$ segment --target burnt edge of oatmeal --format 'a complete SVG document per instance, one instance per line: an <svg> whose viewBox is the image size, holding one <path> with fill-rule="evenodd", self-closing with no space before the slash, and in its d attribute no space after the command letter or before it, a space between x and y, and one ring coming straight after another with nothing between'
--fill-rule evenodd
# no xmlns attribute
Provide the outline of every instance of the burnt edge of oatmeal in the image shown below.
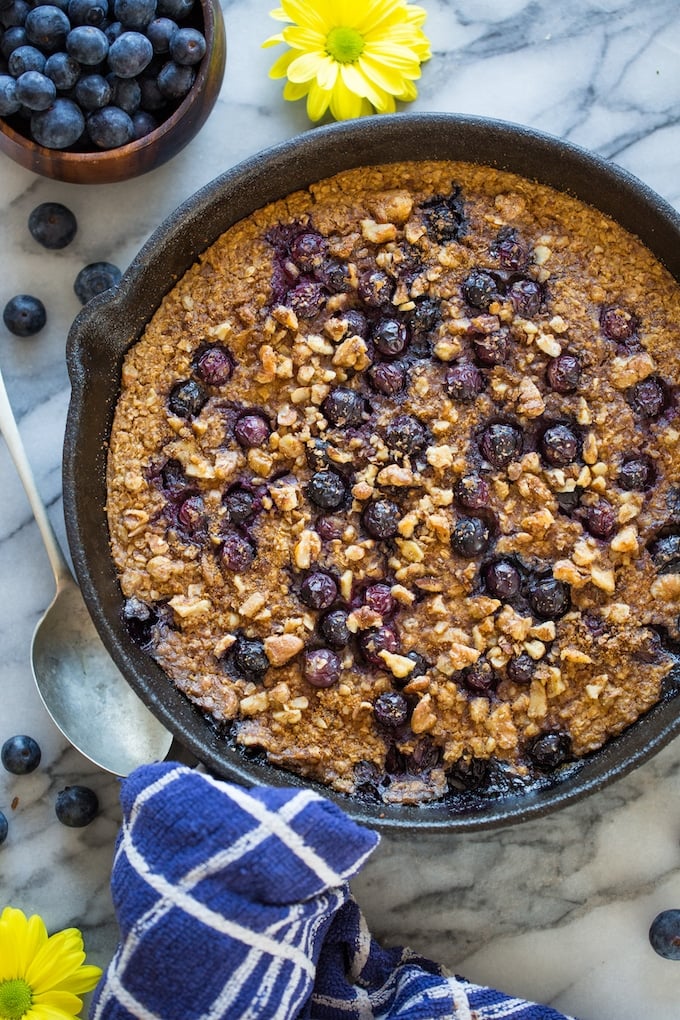
<svg viewBox="0 0 680 1020"><path fill-rule="evenodd" d="M200 708L230 722L228 741L265 750L268 760L352 794L396 804L454 800L457 810L481 797L500 798L559 781L661 699L673 696L680 589L680 499L672 481L677 475L677 286L641 245L597 211L515 176L461 164L431 163L361 169L341 175L255 213L213 245L166 299L141 342L127 357L109 464L109 521L129 625L156 660ZM227 589L227 607L212 624L217 599ZM144 626L161 622L150 649Z"/></svg>

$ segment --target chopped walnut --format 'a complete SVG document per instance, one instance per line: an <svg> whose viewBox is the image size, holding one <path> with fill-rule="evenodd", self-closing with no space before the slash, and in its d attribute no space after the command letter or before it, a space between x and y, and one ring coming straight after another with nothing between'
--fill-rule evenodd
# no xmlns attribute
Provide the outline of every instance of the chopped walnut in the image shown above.
<svg viewBox="0 0 680 1020"><path fill-rule="evenodd" d="M270 635L264 639L264 643L265 653L271 665L276 667L284 664L296 656L304 648L304 643L300 637L293 634L282 634L280 635Z"/></svg>
<svg viewBox="0 0 680 1020"><path fill-rule="evenodd" d="M318 557L321 551L321 540L317 532L306 529L302 531L298 541L295 545L293 551L293 560L296 566L301 569L308 569L313 561Z"/></svg>
<svg viewBox="0 0 680 1020"><path fill-rule="evenodd" d="M524 377L519 385L517 408L518 413L524 415L529 418L539 417L545 410L545 403L539 389L530 377Z"/></svg>
<svg viewBox="0 0 680 1020"><path fill-rule="evenodd" d="M390 223L379 223L370 219L363 219L361 223L362 234L364 239L376 244L383 244L395 239L397 235L397 230L394 224Z"/></svg>
<svg viewBox="0 0 680 1020"><path fill-rule="evenodd" d="M659 576L654 580L651 586L650 591L654 598L664 601L677 601L680 597L680 573L667 573Z"/></svg>
<svg viewBox="0 0 680 1020"><path fill-rule="evenodd" d="M614 357L610 363L609 372L612 383L617 389L625 389L644 379L656 370L655 360L646 352L640 352L627 357Z"/></svg>

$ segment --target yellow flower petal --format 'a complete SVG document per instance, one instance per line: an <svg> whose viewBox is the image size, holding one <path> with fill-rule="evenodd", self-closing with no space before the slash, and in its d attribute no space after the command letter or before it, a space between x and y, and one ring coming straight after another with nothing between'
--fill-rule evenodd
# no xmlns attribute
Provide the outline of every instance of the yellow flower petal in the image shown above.
<svg viewBox="0 0 680 1020"><path fill-rule="evenodd" d="M393 68L411 76L414 71L419 73L419 61L407 47L389 43L373 42L366 45L361 57L370 58L377 62L381 62L387 67Z"/></svg>
<svg viewBox="0 0 680 1020"><path fill-rule="evenodd" d="M81 995L92 990L98 983L103 973L100 967L93 965L83 964L73 973L56 982L53 987L53 991L71 993L77 995Z"/></svg>
<svg viewBox="0 0 680 1020"><path fill-rule="evenodd" d="M327 57L321 57L316 53L305 53L303 54L296 54L289 66L288 71L288 76L291 81L299 83L309 81L316 78L318 72L324 60L331 60Z"/></svg>
<svg viewBox="0 0 680 1020"><path fill-rule="evenodd" d="M295 101L304 97L308 94L310 87L310 83L293 83L289 81L285 84L283 91L283 96L286 101Z"/></svg>
<svg viewBox="0 0 680 1020"><path fill-rule="evenodd" d="M33 1006L25 1016L24 1020L73 1020L73 1014L66 1013L61 1010L48 1005Z"/></svg>
<svg viewBox="0 0 680 1020"><path fill-rule="evenodd" d="M48 939L48 934L43 919L38 915L32 915L28 919L23 938L22 952L20 962L21 973L26 973L30 962L37 954L41 947L47 943Z"/></svg>
<svg viewBox="0 0 680 1020"><path fill-rule="evenodd" d="M315 81L311 85L307 98L307 113L311 121L317 121L324 115L328 108L332 94L330 90L323 90L319 88Z"/></svg>
<svg viewBox="0 0 680 1020"><path fill-rule="evenodd" d="M404 79L401 73L378 62L369 57L362 55L358 62L362 73L372 82L381 89L393 95L399 94L402 90L404 86Z"/></svg>
<svg viewBox="0 0 680 1020"><path fill-rule="evenodd" d="M394 98L400 101L407 102L412 101L417 98L418 92L417 88L412 81L406 80L404 82L404 90Z"/></svg>
<svg viewBox="0 0 680 1020"><path fill-rule="evenodd" d="M279 33L273 36L272 36L267 39L261 44L262 48L272 47L273 46L285 42L284 38L283 33Z"/></svg>
<svg viewBox="0 0 680 1020"><path fill-rule="evenodd" d="M348 64L341 67L341 75L344 83L349 90L355 93L359 96L367 99L379 110L383 103L384 93L377 89L373 83L363 74L355 64Z"/></svg>
<svg viewBox="0 0 680 1020"><path fill-rule="evenodd" d="M325 52L325 35L305 27L295 26L288 26L282 33L283 39L286 43L295 49L311 51L317 51L323 55Z"/></svg>
<svg viewBox="0 0 680 1020"><path fill-rule="evenodd" d="M349 90L340 77L332 93L330 103L330 109L333 116L338 120L351 119L355 118L361 115L362 105L363 107L362 98Z"/></svg>
<svg viewBox="0 0 680 1020"><path fill-rule="evenodd" d="M318 1L315 5L307 0L282 0L281 5L282 10L290 21L326 34L331 28L333 23L330 17L330 11L328 3Z"/></svg>
<svg viewBox="0 0 680 1020"><path fill-rule="evenodd" d="M80 1011L82 1007L82 999L74 994L63 991L51 991L40 994L34 994L33 999L33 1008L40 1007L44 1007L56 1010L60 1010L66 1015L70 1017L76 1016Z"/></svg>
<svg viewBox="0 0 680 1020"><path fill-rule="evenodd" d="M296 52L292 50L288 50L279 56L272 66L269 71L269 77L275 79L287 76L289 66L291 62L296 56Z"/></svg>
<svg viewBox="0 0 680 1020"><path fill-rule="evenodd" d="M340 69L344 70L344 65L338 65L338 63L327 57L320 64L316 76L316 81L320 89L327 91L332 90L335 86Z"/></svg>

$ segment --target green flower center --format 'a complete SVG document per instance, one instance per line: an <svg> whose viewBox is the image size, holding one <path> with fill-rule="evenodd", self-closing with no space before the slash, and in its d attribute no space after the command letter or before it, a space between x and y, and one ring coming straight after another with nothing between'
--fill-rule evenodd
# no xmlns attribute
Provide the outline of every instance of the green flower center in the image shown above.
<svg viewBox="0 0 680 1020"><path fill-rule="evenodd" d="M27 982L19 978L4 981L0 983L0 1017L4 1020L19 1020L30 1010L32 1003L32 991Z"/></svg>
<svg viewBox="0 0 680 1020"><path fill-rule="evenodd" d="M361 54L365 45L364 37L354 28L347 26L336 26L328 33L326 41L326 49L328 54L339 63L350 63L356 60Z"/></svg>

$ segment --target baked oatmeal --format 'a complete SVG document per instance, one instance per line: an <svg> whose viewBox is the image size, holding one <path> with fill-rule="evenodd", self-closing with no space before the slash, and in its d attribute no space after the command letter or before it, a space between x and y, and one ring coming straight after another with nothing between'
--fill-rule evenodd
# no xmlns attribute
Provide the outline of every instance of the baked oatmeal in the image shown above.
<svg viewBox="0 0 680 1020"><path fill-rule="evenodd" d="M552 778L620 733L668 692L680 601L680 429L676 393L680 364L680 288L638 239L581 201L511 174L463 163L412 162L351 170L263 208L225 232L175 285L125 359L108 460L108 522L129 631L191 700L214 719L227 740L263 752L272 763L346 793L367 793L389 803L423 803L464 791L495 794Z"/></svg>

